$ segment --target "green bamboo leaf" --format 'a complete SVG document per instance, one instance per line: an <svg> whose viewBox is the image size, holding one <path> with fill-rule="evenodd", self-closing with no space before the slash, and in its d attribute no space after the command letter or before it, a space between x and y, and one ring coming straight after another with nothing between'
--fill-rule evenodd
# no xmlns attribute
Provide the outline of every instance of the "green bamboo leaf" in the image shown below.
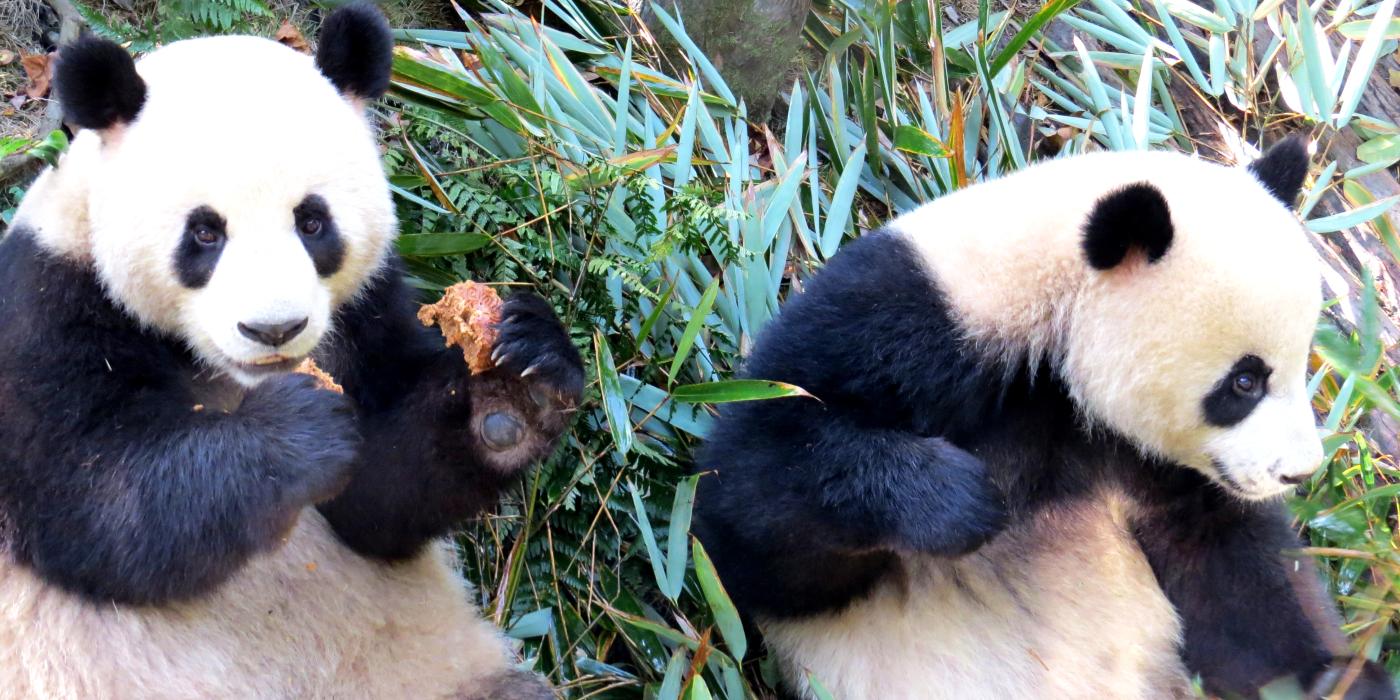
<svg viewBox="0 0 1400 700"><path fill-rule="evenodd" d="M472 42L472 50L496 79L501 91L513 105L517 106L524 117L539 124L543 123L543 108L535 101L529 86L491 41L478 40Z"/></svg>
<svg viewBox="0 0 1400 700"><path fill-rule="evenodd" d="M632 57L633 41L629 35L621 60L621 72L619 76L613 117L614 121L614 129L612 147L612 152L616 155L621 155L625 153L627 148L627 140L632 70Z"/></svg>
<svg viewBox="0 0 1400 700"><path fill-rule="evenodd" d="M689 403L722 403L790 397L813 397L810 393L800 387L786 383L767 380L736 379L713 382L678 386L672 390L671 395L674 400Z"/></svg>
<svg viewBox="0 0 1400 700"><path fill-rule="evenodd" d="M1224 34L1235 30L1235 26L1219 15L1208 10L1187 0L1164 0L1166 7L1170 13L1188 23L1217 34Z"/></svg>
<svg viewBox="0 0 1400 700"><path fill-rule="evenodd" d="M692 84L682 120L678 138L673 184L678 189L684 187L690 180L693 174L692 162L696 137L698 116L703 109L700 102L698 83Z"/></svg>
<svg viewBox="0 0 1400 700"><path fill-rule="evenodd" d="M668 373L668 381L673 384L680 368L687 359L697 335L702 328L718 293L720 277L716 276L710 283L693 311L689 320L677 345L676 353L671 362Z"/></svg>
<svg viewBox="0 0 1400 700"><path fill-rule="evenodd" d="M1373 275L1367 270L1362 270L1363 292L1359 307L1360 317L1358 321L1358 341L1362 353L1360 358L1361 364L1360 369L1368 375L1379 365L1384 349L1384 342L1381 336L1381 312Z"/></svg>
<svg viewBox="0 0 1400 700"><path fill-rule="evenodd" d="M1339 128L1349 123L1362 96L1379 57L1382 46L1386 41L1386 33L1391 24L1396 7L1396 0L1382 0L1378 5L1349 73L1345 84L1341 91L1341 106L1336 116L1335 126Z"/></svg>
<svg viewBox="0 0 1400 700"><path fill-rule="evenodd" d="M1126 150L1123 137L1112 105L1108 99L1107 93L1096 67L1088 55L1087 48L1076 35L1073 39L1074 48L1080 57L1082 68L1082 75L1089 88L1089 93L1092 98L1094 112L1098 113L1107 139L1116 150Z"/></svg>
<svg viewBox="0 0 1400 700"><path fill-rule="evenodd" d="M561 49L568 52L590 55L602 55L608 53L608 50L589 43L570 33L538 24L530 18L519 14L509 14L502 12L489 15L485 18L488 24L498 27L517 36L532 34L538 32Z"/></svg>
<svg viewBox="0 0 1400 700"><path fill-rule="evenodd" d="M712 694L702 676L694 676L686 696L686 700L713 700Z"/></svg>
<svg viewBox="0 0 1400 700"><path fill-rule="evenodd" d="M1226 65L1226 45L1222 36L1213 33L1209 38L1208 45L1210 80L1210 94L1217 97L1222 94L1227 80Z"/></svg>
<svg viewBox="0 0 1400 700"><path fill-rule="evenodd" d="M672 654L666 666L666 670L656 696L657 700L680 700L682 685L685 673L689 669L688 656L685 646L678 646Z"/></svg>
<svg viewBox="0 0 1400 700"><path fill-rule="evenodd" d="M1330 49L1318 32L1308 0L1298 0L1297 19L1297 28L1302 47L1301 55L1309 84L1312 89L1313 100L1316 105L1319 119L1325 120L1330 117L1335 106L1336 94L1331 91L1328 77L1323 64L1323 53L1330 55Z"/></svg>
<svg viewBox="0 0 1400 700"><path fill-rule="evenodd" d="M553 608L542 608L516 618L506 630L506 634L515 639L534 639L546 636L554 625L553 618L554 612Z"/></svg>
<svg viewBox="0 0 1400 700"><path fill-rule="evenodd" d="M653 2L652 8L656 17L696 65L707 84L730 104L737 106L738 102L719 72L710 61L706 55L691 39L676 20L667 13L662 2Z"/></svg>
<svg viewBox="0 0 1400 700"><path fill-rule="evenodd" d="M1149 144L1148 138L1149 134L1148 126L1151 113L1150 95L1153 73L1153 52L1151 46L1144 52L1138 78L1134 101L1132 129L1134 140L1138 148L1146 150Z"/></svg>
<svg viewBox="0 0 1400 700"><path fill-rule="evenodd" d="M392 71L396 80L405 80L479 107L498 102L499 98L487 89L471 82L460 75L443 66L425 59L421 60L413 56L404 47L395 47L392 60Z"/></svg>
<svg viewBox="0 0 1400 700"><path fill-rule="evenodd" d="M396 246L399 253L406 257L434 257L463 254L477 250L489 244L492 240L491 236L485 234L460 232L456 233L443 233L402 234L397 238Z"/></svg>
<svg viewBox="0 0 1400 700"><path fill-rule="evenodd" d="M693 651L699 648L698 640L693 639L678 631L642 617L630 614L617 610L611 610L610 614L616 620L624 624L656 635L675 644L683 646Z"/></svg>
<svg viewBox="0 0 1400 700"><path fill-rule="evenodd" d="M389 188L394 194L419 206L434 212L441 214L451 214L452 212L402 187L390 183Z"/></svg>
<svg viewBox="0 0 1400 700"><path fill-rule="evenodd" d="M665 561L661 553L652 527L639 491L629 480L628 485L633 504L634 512L643 541L659 590L665 590L669 587L668 578L665 568ZM654 629L647 630L660 634L658 630Z"/></svg>
<svg viewBox="0 0 1400 700"><path fill-rule="evenodd" d="M928 157L943 158L949 157L951 153L943 143L920 127L912 125L901 125L895 128L895 137L894 141L896 149L907 152Z"/></svg>
<svg viewBox="0 0 1400 700"><path fill-rule="evenodd" d="M1393 195L1350 211L1310 220L1306 224L1308 229L1317 233L1326 233L1338 231L1363 224L1382 215L1400 200L1400 195Z"/></svg>
<svg viewBox="0 0 1400 700"><path fill-rule="evenodd" d="M879 147L880 127L877 117L877 93L876 89L877 81L875 61L866 60L861 92L858 96L861 122L866 144L867 165L878 175L884 174L884 166Z"/></svg>
<svg viewBox="0 0 1400 700"><path fill-rule="evenodd" d="M1030 17L1000 51L991 62L989 71L991 76L996 77L1001 71L1033 37L1038 36L1044 27L1057 16L1078 4L1081 0L1048 0L1034 15Z"/></svg>
<svg viewBox="0 0 1400 700"><path fill-rule="evenodd" d="M681 593L685 579L688 549L687 545L697 482L700 475L693 475L683 479L678 483L674 497L668 534L667 565L667 579L670 586L662 591L674 602Z"/></svg>
<svg viewBox="0 0 1400 700"><path fill-rule="evenodd" d="M1357 20L1341 24L1337 29L1346 38L1359 41L1364 39L1372 25L1372 20ZM1400 19L1392 18L1384 27L1381 35L1383 39L1388 40L1400 39Z"/></svg>
<svg viewBox="0 0 1400 700"><path fill-rule="evenodd" d="M594 333L597 373L600 381L604 412L615 445L620 454L625 455L630 451L633 439L633 430L628 409L628 404L624 396L612 354L606 338L601 330Z"/></svg>
<svg viewBox="0 0 1400 700"><path fill-rule="evenodd" d="M798 154L794 159L792 166L781 176L761 216L761 225L760 236L751 252L758 253L768 252L779 229L787 220L791 206L803 181L802 175L805 168L806 160L805 154ZM752 263L756 265L764 263L760 255Z"/></svg>
<svg viewBox="0 0 1400 700"><path fill-rule="evenodd" d="M746 653L747 641L742 622L737 610L723 585L713 564L700 541L696 538L692 543L692 557L695 563L695 569L702 593L715 619L716 624L727 646L736 660L742 661Z"/></svg>
<svg viewBox="0 0 1400 700"><path fill-rule="evenodd" d="M1326 430L1334 432L1339 429L1341 420L1349 406L1351 396L1355 390L1358 374L1349 374L1343 383L1323 424Z"/></svg>
<svg viewBox="0 0 1400 700"><path fill-rule="evenodd" d="M821 236L820 246L822 257L828 258L835 253L844 233L852 211L852 205L864 167L864 144L860 143L849 157L832 193L828 213Z"/></svg>
<svg viewBox="0 0 1400 700"><path fill-rule="evenodd" d="M676 289L678 282L673 281L671 284L656 303L655 307L643 322L639 331L637 339L637 344L639 347L646 342L650 335L653 328L663 314L668 304Z"/></svg>

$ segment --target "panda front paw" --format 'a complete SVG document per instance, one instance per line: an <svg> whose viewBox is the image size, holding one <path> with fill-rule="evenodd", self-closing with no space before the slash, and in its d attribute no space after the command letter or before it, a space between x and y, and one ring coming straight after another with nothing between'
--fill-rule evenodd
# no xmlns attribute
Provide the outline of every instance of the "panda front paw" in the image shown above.
<svg viewBox="0 0 1400 700"><path fill-rule="evenodd" d="M277 500L280 507L295 512L306 506L326 501L338 494L349 481L360 443L360 437L353 402L344 395L319 388L314 377L302 374L286 374L269 378L250 390L237 412L258 432L271 452L269 471L279 490Z"/></svg>
<svg viewBox="0 0 1400 700"><path fill-rule="evenodd" d="M492 354L493 368L471 379L472 434L479 448L476 453L498 473L509 474L524 468L551 452L583 394L583 362L552 308L542 298L530 293L517 293L505 301Z"/></svg>
<svg viewBox="0 0 1400 700"><path fill-rule="evenodd" d="M545 300L530 292L515 293L505 301L498 326L498 335L492 353L492 359L498 370L527 384L530 397L542 409L576 406L581 398L583 386L583 372L582 359L553 310Z"/></svg>
<svg viewBox="0 0 1400 700"><path fill-rule="evenodd" d="M940 438L925 438L919 442L920 459L913 487L906 490L895 517L897 548L941 556L959 556L976 550L1006 528L1007 518L1004 496L992 481L982 460Z"/></svg>

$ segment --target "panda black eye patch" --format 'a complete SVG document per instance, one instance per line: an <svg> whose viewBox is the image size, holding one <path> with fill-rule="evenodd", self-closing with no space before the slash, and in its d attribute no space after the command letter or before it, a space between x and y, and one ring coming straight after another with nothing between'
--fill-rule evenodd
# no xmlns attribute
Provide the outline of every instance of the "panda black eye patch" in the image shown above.
<svg viewBox="0 0 1400 700"><path fill-rule="evenodd" d="M1245 355L1238 360L1203 400L1202 407L1206 422L1217 427L1230 427L1244 420L1267 393L1268 380L1272 371L1262 359L1253 355Z"/></svg>
<svg viewBox="0 0 1400 700"><path fill-rule="evenodd" d="M344 244L326 202L320 195L312 194L305 197L293 210L296 230L315 267L317 274L322 277L327 277L336 273L343 264L345 253Z"/></svg>
<svg viewBox="0 0 1400 700"><path fill-rule="evenodd" d="M186 218L184 233L175 251L173 263L177 278L183 286L193 289L201 288L207 284L217 264L226 241L226 223L223 217L208 205L202 205L190 211Z"/></svg>

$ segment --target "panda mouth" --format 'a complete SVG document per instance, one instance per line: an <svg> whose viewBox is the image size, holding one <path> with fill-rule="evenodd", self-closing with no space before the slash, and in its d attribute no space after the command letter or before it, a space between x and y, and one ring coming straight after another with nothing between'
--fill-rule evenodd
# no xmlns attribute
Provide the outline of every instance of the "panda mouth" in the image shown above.
<svg viewBox="0 0 1400 700"><path fill-rule="evenodd" d="M288 357L280 355L270 355L248 362L236 362L237 367L244 372L255 375L273 374L292 370L302 361L303 357Z"/></svg>

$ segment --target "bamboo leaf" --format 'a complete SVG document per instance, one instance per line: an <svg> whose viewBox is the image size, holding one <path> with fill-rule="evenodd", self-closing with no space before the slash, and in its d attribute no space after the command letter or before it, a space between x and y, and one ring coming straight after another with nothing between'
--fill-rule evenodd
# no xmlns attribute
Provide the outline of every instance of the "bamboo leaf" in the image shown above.
<svg viewBox="0 0 1400 700"><path fill-rule="evenodd" d="M864 166L864 143L857 145L856 151L850 155L832 193L828 213L821 236L820 246L822 257L827 258L834 254L844 233L851 214L852 205Z"/></svg>
<svg viewBox="0 0 1400 700"><path fill-rule="evenodd" d="M690 352L697 335L702 328L718 294L720 277L716 276L711 281L693 312L677 345L676 353L671 362L668 373L668 382L673 383Z"/></svg>
<svg viewBox="0 0 1400 700"><path fill-rule="evenodd" d="M1341 24L1337 29L1346 38L1359 41L1364 39L1372 25L1372 20L1356 20ZM1381 35L1383 39L1388 40L1400 39L1400 19L1392 18L1384 27Z"/></svg>
<svg viewBox="0 0 1400 700"><path fill-rule="evenodd" d="M665 591L669 588L668 577L665 567L665 560L662 556L652 527L640 494L635 485L629 482L628 486L633 504L634 512L643 541L659 590ZM660 634L655 628L650 631Z"/></svg>
<svg viewBox="0 0 1400 700"><path fill-rule="evenodd" d="M1378 5L1369 27L1355 58L1341 93L1341 106L1336 116L1334 124L1339 128L1349 123L1361 98L1378 59L1396 8L1396 0L1382 0Z"/></svg>
<svg viewBox="0 0 1400 700"><path fill-rule="evenodd" d="M1360 160L1370 163L1384 162L1388 163L1400 159L1400 135L1391 134L1378 137L1362 143L1357 150L1357 156Z"/></svg>
<svg viewBox="0 0 1400 700"><path fill-rule="evenodd" d="M766 380L736 379L714 382L677 386L672 390L671 395L674 400L689 403L724 403L790 397L813 397L810 393L800 387L786 383Z"/></svg>
<svg viewBox="0 0 1400 700"><path fill-rule="evenodd" d="M397 252L406 257L433 257L464 254L480 249L491 242L491 236L485 234L459 232L461 233L437 233L403 234L399 235L396 242Z"/></svg>
<svg viewBox="0 0 1400 700"><path fill-rule="evenodd" d="M990 63L990 74L995 78L1032 38L1038 36L1045 26L1057 16L1078 4L1080 0L1048 0L1036 13L1027 20Z"/></svg>
<svg viewBox="0 0 1400 700"><path fill-rule="evenodd" d="M611 351L605 335L599 330L594 333L597 372L600 382L605 416L616 448L620 454L625 455L631 450L633 438L633 429L629 413Z"/></svg>
<svg viewBox="0 0 1400 700"><path fill-rule="evenodd" d="M679 481L674 495L668 534L667 565L667 578L669 586L662 591L674 602L680 594L685 580L688 549L687 545L697 482L700 475L692 475Z"/></svg>
<svg viewBox="0 0 1400 700"><path fill-rule="evenodd" d="M713 564L700 541L696 538L692 543L692 556L695 563L696 576L706 601L712 612L721 634L735 659L741 661L746 654L747 640L739 614L723 585Z"/></svg>
<svg viewBox="0 0 1400 700"><path fill-rule="evenodd" d="M1349 211L1310 220L1306 223L1306 227L1310 230L1317 233L1325 233L1334 232L1366 223L1382 215L1400 200L1400 195L1394 195Z"/></svg>
<svg viewBox="0 0 1400 700"><path fill-rule="evenodd" d="M895 128L895 147L899 150L927 157L945 158L951 155L947 147L932 135L917 126L911 125L901 125Z"/></svg>

